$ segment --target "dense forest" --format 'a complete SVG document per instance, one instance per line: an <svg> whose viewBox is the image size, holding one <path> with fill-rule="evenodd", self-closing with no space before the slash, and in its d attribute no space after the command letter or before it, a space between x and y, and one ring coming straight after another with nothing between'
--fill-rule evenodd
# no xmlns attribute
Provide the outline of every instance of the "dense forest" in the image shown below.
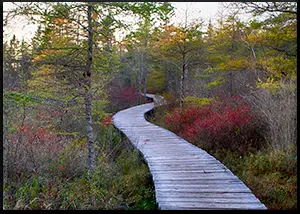
<svg viewBox="0 0 300 214"><path fill-rule="evenodd" d="M220 160L238 176L269 209L296 209L297 205L297 113L297 2L251 2L225 3L215 20L204 21L200 19L189 21L189 12L185 12L185 19L179 25L171 22L175 9L170 2L18 2L13 9L4 12L3 25L8 28L11 20L22 17L38 26L32 41L18 40L14 34L3 46L3 170L4 176L3 209L156 209L154 188L147 165L136 149L113 125L112 115L123 109L147 102L144 93L162 95L166 101L166 105L157 108L149 120L171 131L208 152ZM124 38L116 39L117 32L124 32ZM243 14L251 16L247 20L242 18Z"/></svg>

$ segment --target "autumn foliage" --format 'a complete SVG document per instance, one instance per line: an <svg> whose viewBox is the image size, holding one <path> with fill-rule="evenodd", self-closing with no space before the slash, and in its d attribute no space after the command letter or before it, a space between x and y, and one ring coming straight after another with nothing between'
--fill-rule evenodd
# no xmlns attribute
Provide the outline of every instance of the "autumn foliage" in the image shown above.
<svg viewBox="0 0 300 214"><path fill-rule="evenodd" d="M220 98L209 104L200 107L194 106L189 106L185 107L180 115L180 110L175 110L166 116L164 121L167 126L167 128L193 143L199 143L205 147L212 148L220 147L232 149L236 149L238 148L242 151L244 147L242 146L249 146L248 144L253 141L253 138L259 137L256 131L259 125L258 119L252 111L248 103L239 96L236 95L231 97L226 97ZM258 145L250 145L256 147Z"/></svg>
<svg viewBox="0 0 300 214"><path fill-rule="evenodd" d="M109 124L113 124L113 120L112 116L108 116L104 117L102 121L102 125L103 127L107 127Z"/></svg>
<svg viewBox="0 0 300 214"><path fill-rule="evenodd" d="M109 92L109 95L110 107L112 111L117 111L134 106L135 105L139 104L139 100L141 102L147 102L142 95L138 94L137 90L135 88L128 86L123 86L115 82L112 82L111 85Z"/></svg>

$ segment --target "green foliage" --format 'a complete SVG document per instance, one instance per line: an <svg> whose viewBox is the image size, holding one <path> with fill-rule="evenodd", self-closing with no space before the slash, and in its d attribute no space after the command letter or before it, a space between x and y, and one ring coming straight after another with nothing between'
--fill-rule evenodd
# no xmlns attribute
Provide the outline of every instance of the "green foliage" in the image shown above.
<svg viewBox="0 0 300 214"><path fill-rule="evenodd" d="M258 29L259 29L263 26L263 22L259 22L258 20L254 19L255 20L250 20L250 22L249 23L251 28L255 30Z"/></svg>
<svg viewBox="0 0 300 214"><path fill-rule="evenodd" d="M207 88L208 88L220 85L226 81L220 76L214 81L210 82L205 85Z"/></svg>
<svg viewBox="0 0 300 214"><path fill-rule="evenodd" d="M158 15L158 17L162 20L167 20L172 13L174 9L174 8L170 3L164 2L134 2L136 3L128 4L127 3L126 8L131 10L134 14L138 14L142 16L143 18L147 19L154 18L153 15Z"/></svg>
<svg viewBox="0 0 300 214"><path fill-rule="evenodd" d="M270 57L267 59L266 60L262 60L261 63L264 69L275 78L278 80L282 79L287 77L292 79L296 79L296 63L295 58L291 59L281 56L277 56L275 57Z"/></svg>
<svg viewBox="0 0 300 214"><path fill-rule="evenodd" d="M149 91L156 92L160 92L164 89L165 85L166 78L164 73L156 71L149 74L148 73L147 80L147 88Z"/></svg>
<svg viewBox="0 0 300 214"><path fill-rule="evenodd" d="M40 101L34 98L35 97L28 93L22 93L15 91L4 91L3 98L4 96L4 100L3 101L5 105L22 105L31 106L35 105L35 104L40 102Z"/></svg>
<svg viewBox="0 0 300 214"><path fill-rule="evenodd" d="M252 155L248 158L246 163L248 167L247 169L253 173L254 175L258 175L270 173L279 173L283 174L280 176L286 176L295 175L297 171L296 169L297 165L297 162L295 146L290 146L287 151L287 152L279 150L274 150L267 154L260 152L254 155Z"/></svg>
<svg viewBox="0 0 300 214"><path fill-rule="evenodd" d="M282 84L278 83L280 82L274 80L274 78L271 77L267 78L267 81L261 81L259 78L256 84L257 88L261 88L269 90L273 95L277 93L282 86Z"/></svg>
<svg viewBox="0 0 300 214"><path fill-rule="evenodd" d="M96 122L100 125L101 120L106 114L104 110L104 109L108 102L106 99L102 99L98 100L94 100L92 103L92 116L96 119L95 123Z"/></svg>
<svg viewBox="0 0 300 214"><path fill-rule="evenodd" d="M235 58L237 59L231 59L224 63L222 63L219 65L219 69L223 71L240 70L248 68L249 64L249 62L245 59L239 58Z"/></svg>
<svg viewBox="0 0 300 214"><path fill-rule="evenodd" d="M57 75L58 77L60 73L64 71L60 68L55 68L55 66L49 65L43 65L41 66L40 66L38 70L37 70L32 73L33 77L30 79L28 83L29 89L28 91L36 96L38 96L42 98L52 98L56 99L59 98L62 100L67 100L67 99L70 95L70 91L68 86L62 81L58 81ZM65 92L63 93L60 92Z"/></svg>
<svg viewBox="0 0 300 214"><path fill-rule="evenodd" d="M297 162L296 147L294 145L285 151L275 150L266 150L245 156L240 156L235 152L224 149L215 150L210 152L231 170L236 175L245 182L245 183L266 206L269 209L296 209L297 203L296 195L297 191Z"/></svg>
<svg viewBox="0 0 300 214"><path fill-rule="evenodd" d="M184 102L197 104L199 106L207 105L207 104L211 103L212 99L210 98L202 98L190 96L186 96L188 97L185 97Z"/></svg>

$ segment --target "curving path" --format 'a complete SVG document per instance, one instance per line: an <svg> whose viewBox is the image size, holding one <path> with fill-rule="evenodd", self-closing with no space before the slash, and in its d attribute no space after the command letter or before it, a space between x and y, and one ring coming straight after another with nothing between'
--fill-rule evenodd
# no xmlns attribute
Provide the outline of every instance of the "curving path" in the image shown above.
<svg viewBox="0 0 300 214"><path fill-rule="evenodd" d="M250 189L219 161L205 151L189 143L180 137L169 131L146 121L143 115L154 108L154 103L148 103L120 111L113 116L115 126L124 133L143 155L148 165L153 178L156 196L156 201L160 209L165 210L207 209L267 209L252 193ZM156 104L161 105L159 101L160 97L149 94L147 96L153 99Z"/></svg>

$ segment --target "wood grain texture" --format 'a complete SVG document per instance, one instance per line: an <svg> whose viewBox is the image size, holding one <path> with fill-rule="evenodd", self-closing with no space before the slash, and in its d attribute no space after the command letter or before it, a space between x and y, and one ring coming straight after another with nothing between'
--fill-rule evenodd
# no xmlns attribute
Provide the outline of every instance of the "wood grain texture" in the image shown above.
<svg viewBox="0 0 300 214"><path fill-rule="evenodd" d="M147 93L147 97L154 99L154 103L148 103L123 110L115 114L113 117L115 127L124 133L135 147L140 151L148 165L153 178L158 207L163 210L169 209L174 210L199 209L203 210L210 209L267 209L254 195L248 187L225 166L219 161L205 151L191 144L168 130L162 128L146 121L144 114L155 107L164 104L162 97L157 96Z"/></svg>

